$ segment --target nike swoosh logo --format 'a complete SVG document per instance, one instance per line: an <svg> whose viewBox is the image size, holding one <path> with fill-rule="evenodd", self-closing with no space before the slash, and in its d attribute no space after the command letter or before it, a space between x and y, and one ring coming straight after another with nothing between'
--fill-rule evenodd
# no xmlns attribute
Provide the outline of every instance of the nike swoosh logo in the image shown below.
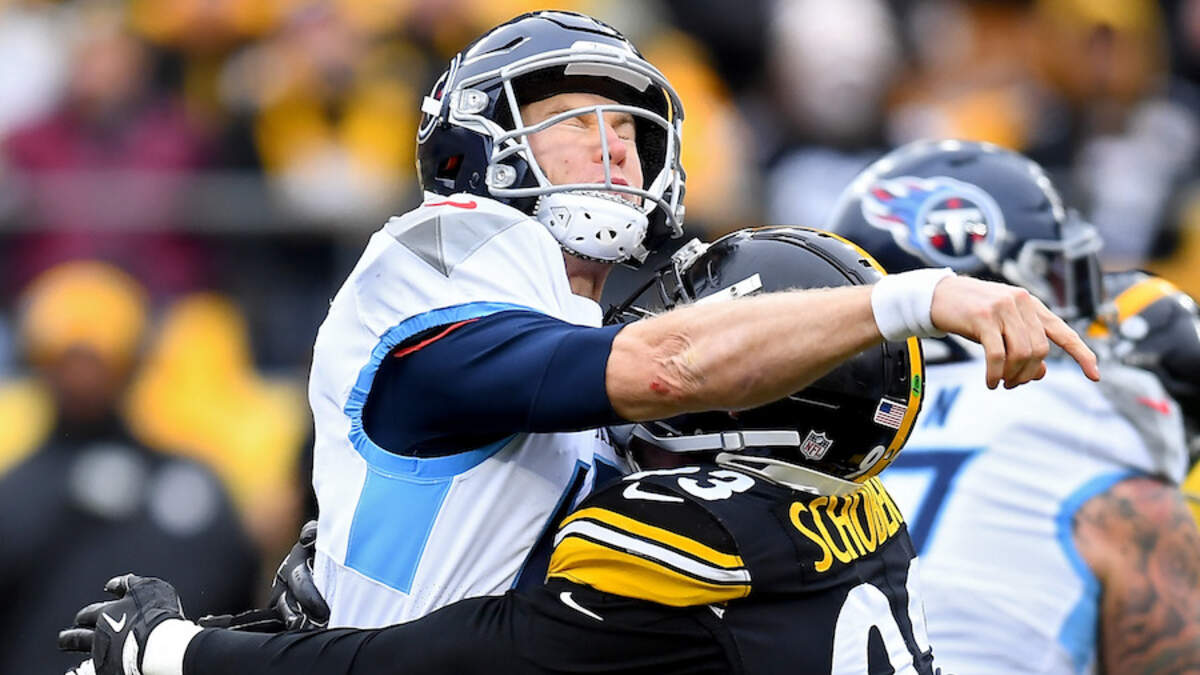
<svg viewBox="0 0 1200 675"><path fill-rule="evenodd" d="M118 633L122 631L126 623L127 615L123 613L119 621L115 620L106 613L102 613L101 615L106 621L113 631Z"/></svg>
<svg viewBox="0 0 1200 675"><path fill-rule="evenodd" d="M626 487L622 494L625 499L639 499L649 501L676 503L683 503L685 500L679 497L649 492L645 491L640 488L640 482L635 482Z"/></svg>
<svg viewBox="0 0 1200 675"><path fill-rule="evenodd" d="M572 597L572 592L562 592L559 597L562 602L569 607L585 615L598 621L603 621L604 619L597 614L581 606Z"/></svg>
<svg viewBox="0 0 1200 675"><path fill-rule="evenodd" d="M471 210L477 208L477 203L474 201L458 202L450 200L444 200L446 201L435 202L423 204L423 206L429 207L444 206L449 206L458 208Z"/></svg>

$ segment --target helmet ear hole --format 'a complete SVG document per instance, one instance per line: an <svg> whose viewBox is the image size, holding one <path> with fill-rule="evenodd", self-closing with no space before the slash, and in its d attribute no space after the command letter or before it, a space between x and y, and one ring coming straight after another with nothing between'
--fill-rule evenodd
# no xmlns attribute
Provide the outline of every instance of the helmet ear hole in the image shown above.
<svg viewBox="0 0 1200 675"><path fill-rule="evenodd" d="M443 180L456 181L462 165L463 154L456 154L446 158L437 168L436 177Z"/></svg>

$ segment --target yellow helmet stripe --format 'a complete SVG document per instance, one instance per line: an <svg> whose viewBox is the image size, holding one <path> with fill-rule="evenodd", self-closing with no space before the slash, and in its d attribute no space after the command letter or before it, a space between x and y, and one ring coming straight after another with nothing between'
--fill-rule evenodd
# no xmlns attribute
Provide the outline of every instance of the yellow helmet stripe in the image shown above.
<svg viewBox="0 0 1200 675"><path fill-rule="evenodd" d="M1114 298L1113 304L1117 312L1117 324L1123 322L1129 318L1138 314L1156 301L1179 292L1178 288L1169 281L1160 277L1150 277L1134 284ZM1093 337L1103 337L1108 335L1109 329L1102 321L1097 320L1089 326L1088 334Z"/></svg>
<svg viewBox="0 0 1200 675"><path fill-rule="evenodd" d="M1138 314L1150 305L1158 300L1179 292L1178 288L1170 282L1160 277L1151 277L1135 284L1117 296L1114 301L1118 314L1118 321L1123 321Z"/></svg>
<svg viewBox="0 0 1200 675"><path fill-rule="evenodd" d="M909 437L921 406L925 388L922 353L919 338L911 337L905 341L909 354L910 372L909 379L910 385L906 411L897 430L882 459L863 475L855 479L858 482L864 482L868 479L877 475L888 466L901 449Z"/></svg>
<svg viewBox="0 0 1200 675"><path fill-rule="evenodd" d="M886 276L888 273L876 259L865 250L852 241L834 233L814 228L807 228L819 233L825 234L845 244L853 249L869 263L873 269L877 271L882 275Z"/></svg>

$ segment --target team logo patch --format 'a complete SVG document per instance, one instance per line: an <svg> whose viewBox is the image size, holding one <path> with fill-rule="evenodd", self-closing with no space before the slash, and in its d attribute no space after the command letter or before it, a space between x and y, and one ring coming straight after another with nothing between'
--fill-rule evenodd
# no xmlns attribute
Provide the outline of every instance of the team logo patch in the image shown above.
<svg viewBox="0 0 1200 675"><path fill-rule="evenodd" d="M932 265L947 266L959 271L977 268L981 263L975 252L975 247L981 244L994 245L1002 239L1005 227L1002 212L992 196L975 185L946 177L920 178L907 176L876 181L868 187L861 201L862 215L871 226L888 231L901 248Z"/></svg>
<svg viewBox="0 0 1200 675"><path fill-rule="evenodd" d="M800 452L807 458L814 461L822 459L831 447L833 443L824 433L810 430L800 446Z"/></svg>
<svg viewBox="0 0 1200 675"><path fill-rule="evenodd" d="M907 405L899 402L886 399L881 399L875 411L873 418L874 422L883 426L894 429L899 429L907 410Z"/></svg>

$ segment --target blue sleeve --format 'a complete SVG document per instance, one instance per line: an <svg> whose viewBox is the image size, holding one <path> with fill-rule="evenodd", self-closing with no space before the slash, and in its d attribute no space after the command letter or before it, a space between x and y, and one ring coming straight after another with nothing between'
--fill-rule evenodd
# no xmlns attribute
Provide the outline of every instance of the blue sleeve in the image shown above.
<svg viewBox="0 0 1200 675"><path fill-rule="evenodd" d="M432 328L405 341L384 359L374 379L363 412L364 431L383 449L406 456L441 456L471 450L519 432L546 432L582 430L622 422L608 399L605 381L607 363L613 340L621 325L598 328L574 325L533 311L504 311L467 322Z"/></svg>

